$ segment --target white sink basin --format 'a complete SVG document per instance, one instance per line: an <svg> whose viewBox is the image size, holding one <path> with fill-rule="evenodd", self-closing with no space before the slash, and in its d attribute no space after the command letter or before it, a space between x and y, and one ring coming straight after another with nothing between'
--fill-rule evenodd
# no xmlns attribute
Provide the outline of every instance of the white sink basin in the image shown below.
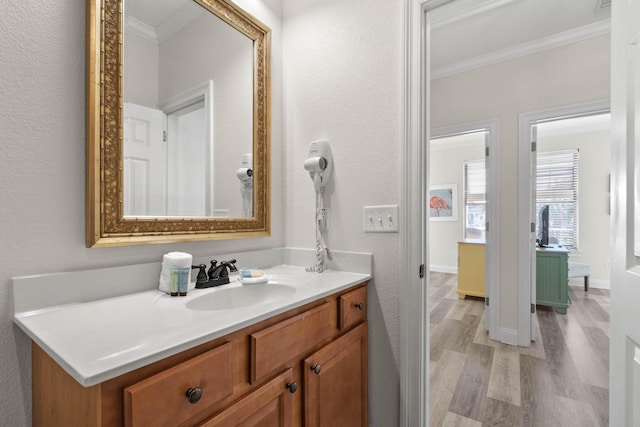
<svg viewBox="0 0 640 427"><path fill-rule="evenodd" d="M291 296L296 292L296 288L285 284L268 283L245 285L238 287L223 289L195 298L187 303L186 307L193 310L208 311L231 310L256 305L270 303Z"/></svg>

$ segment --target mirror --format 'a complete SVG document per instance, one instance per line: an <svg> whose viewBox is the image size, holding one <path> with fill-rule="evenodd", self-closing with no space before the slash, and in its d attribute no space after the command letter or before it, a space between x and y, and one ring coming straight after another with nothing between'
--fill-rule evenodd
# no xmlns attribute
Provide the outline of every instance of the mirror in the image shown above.
<svg viewBox="0 0 640 427"><path fill-rule="evenodd" d="M89 0L88 31L87 247L267 236L270 234L269 190L269 65L270 30L229 0L125 0Z"/></svg>

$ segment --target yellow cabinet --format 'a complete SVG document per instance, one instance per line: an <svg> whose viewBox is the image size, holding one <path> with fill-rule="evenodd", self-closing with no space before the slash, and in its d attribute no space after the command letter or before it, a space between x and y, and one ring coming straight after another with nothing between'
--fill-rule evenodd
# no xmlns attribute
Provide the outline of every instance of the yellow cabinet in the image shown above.
<svg viewBox="0 0 640 427"><path fill-rule="evenodd" d="M458 297L463 300L467 295L481 297L485 297L485 242L480 240L466 240L458 243Z"/></svg>

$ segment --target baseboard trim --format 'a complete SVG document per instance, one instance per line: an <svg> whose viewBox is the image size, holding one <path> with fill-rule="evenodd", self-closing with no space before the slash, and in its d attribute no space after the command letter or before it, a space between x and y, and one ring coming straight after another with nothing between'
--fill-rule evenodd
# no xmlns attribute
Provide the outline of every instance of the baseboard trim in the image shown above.
<svg viewBox="0 0 640 427"><path fill-rule="evenodd" d="M606 289L610 289L610 280L594 279L589 278L589 287L591 288ZM576 278L572 278L568 281L569 286L584 287L584 278L580 277Z"/></svg>
<svg viewBox="0 0 640 427"><path fill-rule="evenodd" d="M500 335L500 342L511 345L517 346L518 344L518 331L516 330L501 328L499 333Z"/></svg>
<svg viewBox="0 0 640 427"><path fill-rule="evenodd" d="M430 265L430 266L429 270L435 272L448 273L457 274L458 272L457 265L456 267L446 266L434 265Z"/></svg>

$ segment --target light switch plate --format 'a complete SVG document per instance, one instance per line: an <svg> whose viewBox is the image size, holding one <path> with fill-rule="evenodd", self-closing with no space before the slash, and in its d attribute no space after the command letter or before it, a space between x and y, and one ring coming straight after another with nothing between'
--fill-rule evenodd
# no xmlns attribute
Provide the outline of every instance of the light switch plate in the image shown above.
<svg viewBox="0 0 640 427"><path fill-rule="evenodd" d="M398 205L387 205L383 206L365 206L363 209L363 232L398 232L399 228L398 224L399 210Z"/></svg>

